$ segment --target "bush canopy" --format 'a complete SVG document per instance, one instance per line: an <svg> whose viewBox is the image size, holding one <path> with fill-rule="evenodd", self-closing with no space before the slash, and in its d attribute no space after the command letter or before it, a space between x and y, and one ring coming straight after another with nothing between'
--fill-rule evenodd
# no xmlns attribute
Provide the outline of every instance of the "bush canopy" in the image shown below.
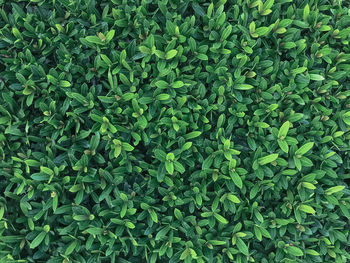
<svg viewBox="0 0 350 263"><path fill-rule="evenodd" d="M350 148L350 3L344 0L159 0L0 0L0 262L91 263L185 262L236 263L297 263L328 262L345 263L350 261L350 188Z"/></svg>

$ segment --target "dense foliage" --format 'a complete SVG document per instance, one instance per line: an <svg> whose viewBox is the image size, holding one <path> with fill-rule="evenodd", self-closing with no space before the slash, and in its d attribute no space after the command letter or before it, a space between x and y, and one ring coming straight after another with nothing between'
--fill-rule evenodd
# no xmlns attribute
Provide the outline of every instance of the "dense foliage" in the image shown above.
<svg viewBox="0 0 350 263"><path fill-rule="evenodd" d="M230 0L196 1L184 0L0 0L0 262L122 262L217 262L260 262L329 262L344 263L350 261L350 192L349 188L350 150L350 3L344 0Z"/></svg>

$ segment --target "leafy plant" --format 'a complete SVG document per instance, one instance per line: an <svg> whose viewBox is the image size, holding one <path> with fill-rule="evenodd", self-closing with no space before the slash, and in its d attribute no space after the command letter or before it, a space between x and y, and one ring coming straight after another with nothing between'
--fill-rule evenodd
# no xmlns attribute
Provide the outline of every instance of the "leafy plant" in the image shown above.
<svg viewBox="0 0 350 263"><path fill-rule="evenodd" d="M187 262L241 262L331 262L342 263L349 262L350 178L350 92L349 88L350 62L349 42L350 38L349 1L331 0L220 0L210 1L90 0L0 0L0 262L77 262L81 263L104 262Z"/></svg>

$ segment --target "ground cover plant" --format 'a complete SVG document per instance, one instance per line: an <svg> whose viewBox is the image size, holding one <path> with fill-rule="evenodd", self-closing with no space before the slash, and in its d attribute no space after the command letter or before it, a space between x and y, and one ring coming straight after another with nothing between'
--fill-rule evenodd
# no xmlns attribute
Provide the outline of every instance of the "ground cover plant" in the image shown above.
<svg viewBox="0 0 350 263"><path fill-rule="evenodd" d="M332 262L341 263L350 262L350 193L349 189L350 73L350 3L342 0L232 0L195 1L165 0L0 0L0 262L92 262L187 262L260 262Z"/></svg>

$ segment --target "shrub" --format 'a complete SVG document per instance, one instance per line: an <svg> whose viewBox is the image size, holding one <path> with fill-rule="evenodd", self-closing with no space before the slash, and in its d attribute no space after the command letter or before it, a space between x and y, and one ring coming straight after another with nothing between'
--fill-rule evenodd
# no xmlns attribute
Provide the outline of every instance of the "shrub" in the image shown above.
<svg viewBox="0 0 350 263"><path fill-rule="evenodd" d="M213 1L143 0L0 0L0 79L0 262L152 262L235 262L239 263L254 262L349 262L350 235L348 226L350 217L349 162L350 117L349 60L350 13L348 0L217 0Z"/></svg>

